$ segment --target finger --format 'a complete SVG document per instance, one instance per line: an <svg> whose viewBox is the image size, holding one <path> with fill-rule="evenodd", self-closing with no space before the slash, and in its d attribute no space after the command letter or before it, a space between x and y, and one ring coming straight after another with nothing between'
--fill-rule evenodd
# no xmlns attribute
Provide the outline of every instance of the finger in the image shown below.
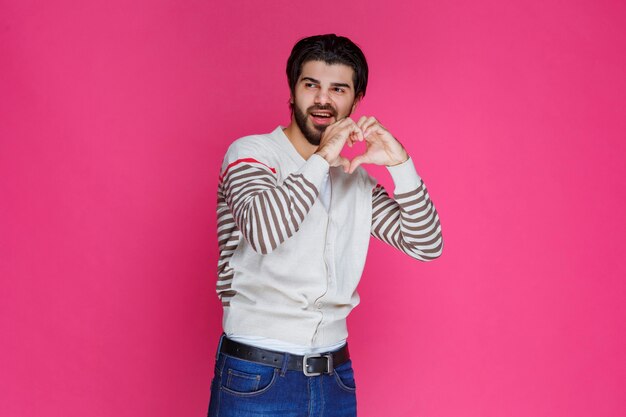
<svg viewBox="0 0 626 417"><path fill-rule="evenodd" d="M363 116L360 118L359 119L357 123L357 126L362 129L362 127L364 123L368 118L367 116Z"/></svg>
<svg viewBox="0 0 626 417"><path fill-rule="evenodd" d="M348 117L341 119L337 124L337 130L343 135L347 137L351 134L354 121Z"/></svg>
<svg viewBox="0 0 626 417"><path fill-rule="evenodd" d="M351 125L352 121L347 121L344 119L337 127L334 133L335 136L339 138L342 142L342 147L346 142L350 142L350 137L352 132Z"/></svg>
<svg viewBox="0 0 626 417"><path fill-rule="evenodd" d="M348 116L345 117L340 119L339 120L339 124L344 125L349 125L355 122Z"/></svg>
<svg viewBox="0 0 626 417"><path fill-rule="evenodd" d="M357 140L361 140L360 137L362 134L356 125L356 124L351 118L347 117L347 118L343 119L340 128L342 130L342 134L346 135L346 137L352 137L354 143Z"/></svg>
<svg viewBox="0 0 626 417"><path fill-rule="evenodd" d="M371 128L377 124L378 122L375 117L371 117L367 118L363 123L362 128L365 137L369 136L370 132L371 134L372 132Z"/></svg>
<svg viewBox="0 0 626 417"><path fill-rule="evenodd" d="M363 130L361 128L357 127L358 131L357 134L358 132L358 137L360 141L366 140L365 139L365 138Z"/></svg>
<svg viewBox="0 0 626 417"><path fill-rule="evenodd" d="M349 147L353 146L356 141L363 141L364 137L361 130L360 130L352 118L347 117L341 120L341 125L337 127L341 130L341 134L348 143Z"/></svg>
<svg viewBox="0 0 626 417"><path fill-rule="evenodd" d="M363 133L359 128L355 126L352 131L351 134L354 140L354 142L361 141L365 140L364 139Z"/></svg>
<svg viewBox="0 0 626 417"><path fill-rule="evenodd" d="M352 145L353 145L359 141L363 140L362 137L362 132L359 130L353 130L350 134L350 140L352 141Z"/></svg>
<svg viewBox="0 0 626 417"><path fill-rule="evenodd" d="M393 137L389 131L377 121L377 122L368 127L365 133L367 139L368 138L374 133L378 134L376 136L384 141L386 141L386 139L393 138Z"/></svg>
<svg viewBox="0 0 626 417"><path fill-rule="evenodd" d="M340 129L344 119L340 119L338 120L337 120L331 124L327 126L327 127L324 131L324 133L326 133L330 134L334 132L338 129Z"/></svg>
<svg viewBox="0 0 626 417"><path fill-rule="evenodd" d="M392 138L394 137L379 123L378 123L369 128L370 135L372 133L377 133L383 140L388 136Z"/></svg>
<svg viewBox="0 0 626 417"><path fill-rule="evenodd" d="M363 163L364 163L368 162L368 158L364 155L360 155L356 157L350 162L349 171L348 171L350 174L354 172L358 166L359 166Z"/></svg>
<svg viewBox="0 0 626 417"><path fill-rule="evenodd" d="M350 160L340 155L338 158L337 163L338 161L338 166L342 166L345 173L348 173L351 165Z"/></svg>
<svg viewBox="0 0 626 417"><path fill-rule="evenodd" d="M352 127L352 132L354 135L355 140L362 141L364 140L363 132L361 128L359 127L357 123L353 122Z"/></svg>

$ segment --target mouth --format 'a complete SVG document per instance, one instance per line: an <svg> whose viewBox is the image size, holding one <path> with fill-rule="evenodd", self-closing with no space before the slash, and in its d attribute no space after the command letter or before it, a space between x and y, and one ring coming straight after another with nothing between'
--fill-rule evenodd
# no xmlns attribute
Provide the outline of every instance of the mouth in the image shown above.
<svg viewBox="0 0 626 417"><path fill-rule="evenodd" d="M321 125L325 126L330 124L334 122L334 117L332 112L330 111L315 110L310 112L309 113L310 118L315 125Z"/></svg>

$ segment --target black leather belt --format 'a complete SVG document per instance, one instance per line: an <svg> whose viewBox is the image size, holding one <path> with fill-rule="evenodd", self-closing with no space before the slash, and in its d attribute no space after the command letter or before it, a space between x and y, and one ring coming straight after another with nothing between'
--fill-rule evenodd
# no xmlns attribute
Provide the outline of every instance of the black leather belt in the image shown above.
<svg viewBox="0 0 626 417"><path fill-rule="evenodd" d="M221 353L238 358L279 368L282 368L286 356L288 356L286 369L300 371L309 376L318 376L325 373L332 374L335 367L341 365L349 360L349 353L347 344L337 351L317 354L310 354L302 356L273 351L259 348L233 341L223 336L220 351Z"/></svg>

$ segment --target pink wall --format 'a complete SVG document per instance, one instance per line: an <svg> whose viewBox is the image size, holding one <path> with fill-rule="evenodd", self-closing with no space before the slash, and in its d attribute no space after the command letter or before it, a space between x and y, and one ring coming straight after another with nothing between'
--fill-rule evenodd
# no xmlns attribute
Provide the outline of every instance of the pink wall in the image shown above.
<svg viewBox="0 0 626 417"><path fill-rule="evenodd" d="M22 1L0 3L0 416L205 416L221 313L214 291L216 255L215 208L218 167L228 143L245 134L267 132L288 121L285 61L292 44L301 36L332 31L349 36L362 46L371 64L370 90L358 114L376 115L407 146L439 209L446 241L443 258L429 265L415 262L374 241L361 288L363 302L350 319L351 340L359 387L359 415L470 417L626 416L626 294L624 253L626 186L626 7L623 1L352 1L348 2L236 1ZM371 170L384 185L392 185L384 170Z"/></svg>

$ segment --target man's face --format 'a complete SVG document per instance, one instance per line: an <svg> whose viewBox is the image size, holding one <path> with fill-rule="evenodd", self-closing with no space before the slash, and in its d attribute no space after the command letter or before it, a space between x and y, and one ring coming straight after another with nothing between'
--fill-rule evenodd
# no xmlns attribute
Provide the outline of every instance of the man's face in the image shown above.
<svg viewBox="0 0 626 417"><path fill-rule="evenodd" d="M293 106L293 116L297 125L309 143L319 147L322 134L328 125L351 114L356 107L358 100L355 100L355 95L353 81L353 68L342 64L329 65L321 61L308 61L303 65L301 75L294 89Z"/></svg>

